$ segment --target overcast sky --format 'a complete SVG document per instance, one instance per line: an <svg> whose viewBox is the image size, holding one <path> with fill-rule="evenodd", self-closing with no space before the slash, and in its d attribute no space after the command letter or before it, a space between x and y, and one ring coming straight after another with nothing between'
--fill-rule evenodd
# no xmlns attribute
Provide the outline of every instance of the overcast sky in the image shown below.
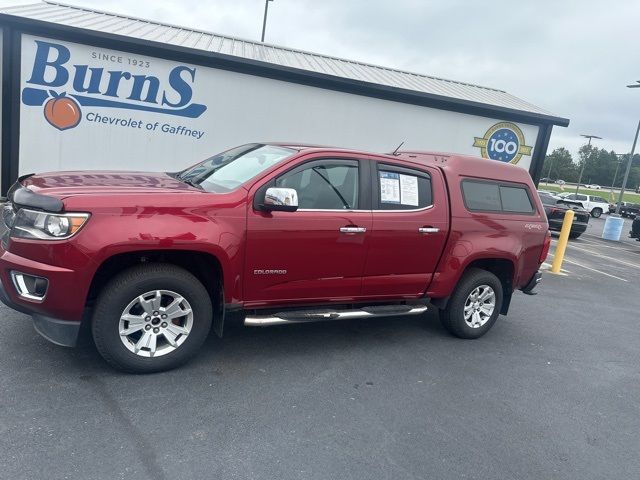
<svg viewBox="0 0 640 480"><path fill-rule="evenodd" d="M276 0L270 3L266 42L502 89L572 121L568 128L554 127L550 148L566 146L574 153L582 142L581 133L601 136L597 146L622 152L629 152L640 113L640 89L633 90L624 87L640 79L640 45L638 31L640 16L640 0L527 0L497 0L486 2L465 0ZM259 40L265 0L65 0L70 3L251 39Z"/></svg>

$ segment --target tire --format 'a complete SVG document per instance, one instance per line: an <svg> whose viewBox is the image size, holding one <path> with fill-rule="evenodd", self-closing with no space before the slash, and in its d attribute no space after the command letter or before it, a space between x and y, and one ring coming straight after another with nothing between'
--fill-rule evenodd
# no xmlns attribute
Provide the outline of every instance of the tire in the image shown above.
<svg viewBox="0 0 640 480"><path fill-rule="evenodd" d="M498 317L502 306L503 296L502 282L492 273L483 269L473 268L465 272L448 302L446 308L440 312L440 320L444 328L454 336L465 339L475 339L480 337L490 330ZM472 327L465 318L465 307L473 292L483 286L488 286L493 290L495 303L490 315L480 326ZM474 321L473 316L469 320Z"/></svg>
<svg viewBox="0 0 640 480"><path fill-rule="evenodd" d="M576 233L570 232L569 234L569 238L572 239L578 239L581 235L581 233Z"/></svg>
<svg viewBox="0 0 640 480"><path fill-rule="evenodd" d="M98 297L92 319L92 333L98 351L109 364L119 370L132 373L152 373L176 368L191 359L198 351L206 339L211 328L213 312L210 296L200 281L188 271L170 264L147 264L130 268L117 275L103 288ZM130 335L120 335L127 330Z"/></svg>
<svg viewBox="0 0 640 480"><path fill-rule="evenodd" d="M597 218L599 218L602 214L602 209L600 208L594 208L591 212L592 217Z"/></svg>

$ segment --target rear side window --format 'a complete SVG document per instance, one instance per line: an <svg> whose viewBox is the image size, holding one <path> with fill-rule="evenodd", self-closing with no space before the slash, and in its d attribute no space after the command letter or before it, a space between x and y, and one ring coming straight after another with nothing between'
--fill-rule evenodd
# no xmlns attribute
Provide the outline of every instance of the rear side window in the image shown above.
<svg viewBox="0 0 640 480"><path fill-rule="evenodd" d="M504 212L521 213L533 213L534 210L531 201L525 188L508 186L500 186L500 192L502 203L502 208Z"/></svg>
<svg viewBox="0 0 640 480"><path fill-rule="evenodd" d="M463 181L462 186L463 194L466 206L469 210L492 211L502 211L502 206L500 198L499 185L494 183L490 183L469 181Z"/></svg>
<svg viewBox="0 0 640 480"><path fill-rule="evenodd" d="M531 214L535 211L526 187L507 185L501 185L497 183L466 180L462 182L462 191L466 207L471 211L486 211Z"/></svg>
<svg viewBox="0 0 640 480"><path fill-rule="evenodd" d="M428 173L402 167L398 167L378 164L378 187L377 191L378 197L378 210L410 210L424 208L433 204L431 179Z"/></svg>

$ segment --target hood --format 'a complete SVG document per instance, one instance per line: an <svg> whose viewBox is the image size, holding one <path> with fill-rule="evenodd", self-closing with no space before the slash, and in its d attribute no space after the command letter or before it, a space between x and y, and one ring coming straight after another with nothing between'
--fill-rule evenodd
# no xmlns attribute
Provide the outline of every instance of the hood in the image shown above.
<svg viewBox="0 0 640 480"><path fill-rule="evenodd" d="M103 171L67 171L46 173L31 176L25 179L20 183L35 193L63 198L73 195L94 194L115 194L172 193L196 193L201 191L174 178L166 173L160 172Z"/></svg>

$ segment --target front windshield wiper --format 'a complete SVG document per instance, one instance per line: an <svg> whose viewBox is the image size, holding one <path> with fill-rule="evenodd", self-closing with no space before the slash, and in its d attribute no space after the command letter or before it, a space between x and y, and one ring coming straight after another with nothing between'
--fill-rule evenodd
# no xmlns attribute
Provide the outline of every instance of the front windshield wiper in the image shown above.
<svg viewBox="0 0 640 480"><path fill-rule="evenodd" d="M182 178L180 174L176 174L174 178L184 183L199 189L204 191L204 189L200 184L189 178Z"/></svg>

